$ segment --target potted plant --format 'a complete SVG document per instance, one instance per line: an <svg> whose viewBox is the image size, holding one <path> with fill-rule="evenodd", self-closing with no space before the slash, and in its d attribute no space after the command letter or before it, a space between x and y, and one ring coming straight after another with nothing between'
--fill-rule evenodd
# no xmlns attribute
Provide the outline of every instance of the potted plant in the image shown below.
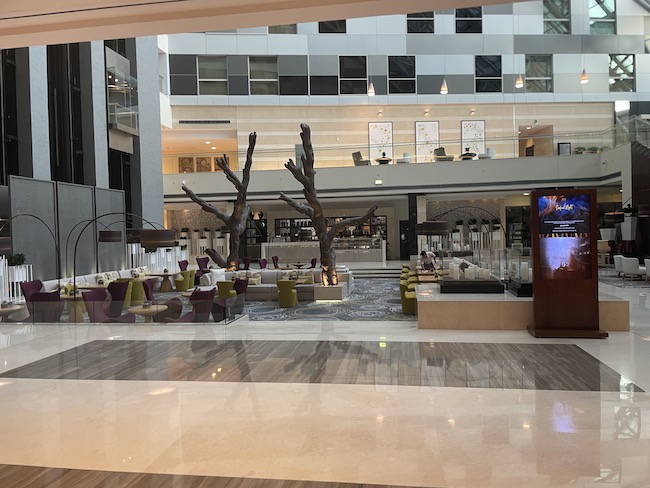
<svg viewBox="0 0 650 488"><path fill-rule="evenodd" d="M586 151L586 147L580 146L579 146L575 148L575 152L578 154L582 154Z"/></svg>
<svg viewBox="0 0 650 488"><path fill-rule="evenodd" d="M596 153L598 152L600 148L596 146L591 146L588 148L588 152L591 153Z"/></svg>
<svg viewBox="0 0 650 488"><path fill-rule="evenodd" d="M20 253L15 253L17 254L12 254L7 256L7 262L8 266L19 266L25 264L26 259L24 254Z"/></svg>

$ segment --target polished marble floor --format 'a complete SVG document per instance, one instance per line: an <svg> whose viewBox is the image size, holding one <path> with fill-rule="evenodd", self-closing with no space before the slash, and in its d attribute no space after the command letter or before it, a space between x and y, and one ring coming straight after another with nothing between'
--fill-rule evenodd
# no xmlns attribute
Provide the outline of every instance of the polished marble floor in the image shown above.
<svg viewBox="0 0 650 488"><path fill-rule="evenodd" d="M650 372L650 290L601 285L604 291L630 300L632 331L612 333L607 340L536 339L520 331L471 332L417 329L413 322L250 322L244 319L227 325L175 326L166 325L44 326L9 324L0 326L0 446L0 487L101 486L200 486L337 487L346 482L358 486L460 487L650 487L650 393ZM498 353L498 361L511 365L509 380L518 376L520 384L491 383L477 376ZM466 365L453 370L466 384L424 383L422 379L435 378L450 358ZM559 382L557 387L524 386L527 370L545 367L544 379ZM399 383L400 364L404 372L419 372L419 382ZM373 381L358 383L361 359ZM124 347L142 350L125 361L117 352ZM117 378L118 373L137 372L137 378ZM188 382L190 371L200 372L201 377ZM550 365L535 363L536 357L546 357ZM246 349L246 366L236 347ZM562 384L581 381L585 384L569 388ZM335 361L322 369L322 358ZM326 373L339 380L325 381Z"/></svg>

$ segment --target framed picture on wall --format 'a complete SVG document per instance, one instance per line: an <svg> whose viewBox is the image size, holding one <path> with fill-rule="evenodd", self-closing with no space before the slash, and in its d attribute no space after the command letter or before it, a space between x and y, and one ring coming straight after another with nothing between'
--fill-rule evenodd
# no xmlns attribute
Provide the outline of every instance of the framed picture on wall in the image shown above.
<svg viewBox="0 0 650 488"><path fill-rule="evenodd" d="M439 125L438 121L424 121L420 122L415 122L416 146L416 163L427 162L433 162L435 158L434 150L439 147Z"/></svg>
<svg viewBox="0 0 650 488"><path fill-rule="evenodd" d="M481 120L470 120L468 121L461 121L461 135L462 145L461 149L463 153L468 153L481 154L485 153L485 121Z"/></svg>
<svg viewBox="0 0 650 488"><path fill-rule="evenodd" d="M561 143L557 143L557 154L560 155L571 155L571 143L569 142L559 142Z"/></svg>
<svg viewBox="0 0 650 488"><path fill-rule="evenodd" d="M194 158L192 157L179 157L179 173L187 173L194 172Z"/></svg>
<svg viewBox="0 0 650 488"><path fill-rule="evenodd" d="M375 123L371 122L369 125L369 152L371 161L380 158L393 158L393 145L392 122L387 122Z"/></svg>
<svg viewBox="0 0 650 488"><path fill-rule="evenodd" d="M211 158L201 157L197 157L196 160L196 171L199 172L208 172L212 171L212 163Z"/></svg>

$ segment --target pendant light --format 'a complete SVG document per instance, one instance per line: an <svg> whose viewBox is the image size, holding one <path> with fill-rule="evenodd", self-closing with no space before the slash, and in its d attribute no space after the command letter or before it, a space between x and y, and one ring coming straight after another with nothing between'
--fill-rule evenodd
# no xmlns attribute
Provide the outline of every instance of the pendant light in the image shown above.
<svg viewBox="0 0 650 488"><path fill-rule="evenodd" d="M518 74L518 75L515 81L515 88L523 88L524 84L524 82L521 74Z"/></svg>
<svg viewBox="0 0 650 488"><path fill-rule="evenodd" d="M440 88L440 94L446 95L447 93L448 95L448 88L447 83L445 78L444 77Z"/></svg>
<svg viewBox="0 0 650 488"><path fill-rule="evenodd" d="M587 84L589 81L586 69L583 69L580 78L580 83L583 84Z"/></svg>
<svg viewBox="0 0 650 488"><path fill-rule="evenodd" d="M367 94L370 98L371 97L375 96L375 88L373 83L371 81L368 86Z"/></svg>

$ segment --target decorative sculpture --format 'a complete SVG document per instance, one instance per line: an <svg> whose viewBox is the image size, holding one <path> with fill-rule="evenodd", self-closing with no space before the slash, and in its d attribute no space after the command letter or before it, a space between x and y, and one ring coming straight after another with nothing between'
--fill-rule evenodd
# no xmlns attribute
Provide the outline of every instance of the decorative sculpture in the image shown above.
<svg viewBox="0 0 650 488"><path fill-rule="evenodd" d="M279 198L298 211L310 217L320 244L320 259L322 271L322 282L324 286L336 285L338 281L336 270L336 260L335 251L332 247L333 238L348 226L361 224L371 218L379 206L375 205L368 210L363 216L347 218L333 224L328 231L327 226L327 221L317 195L315 186L314 153L311 141L311 129L307 124L301 123L301 136L304 152L301 157L302 168L298 167L291 158L284 166L293 174L295 179L303 185L303 192L308 204L301 203L282 193Z"/></svg>
<svg viewBox="0 0 650 488"><path fill-rule="evenodd" d="M245 231L246 222L250 212L250 208L246 201L252 163L252 157L256 142L256 132L249 133L249 142L246 159L241 182L230 168L225 155L217 159L217 166L223 171L227 178L235 187L238 193L237 198L234 204L232 214L228 215L220 209L213 206L198 196L184 184L182 188L189 198L201 206L202 210L213 214L227 226L230 234L230 251L228 257L224 259L214 248L205 250L211 259L221 267L232 271L236 270L239 259L239 252L240 236Z"/></svg>

